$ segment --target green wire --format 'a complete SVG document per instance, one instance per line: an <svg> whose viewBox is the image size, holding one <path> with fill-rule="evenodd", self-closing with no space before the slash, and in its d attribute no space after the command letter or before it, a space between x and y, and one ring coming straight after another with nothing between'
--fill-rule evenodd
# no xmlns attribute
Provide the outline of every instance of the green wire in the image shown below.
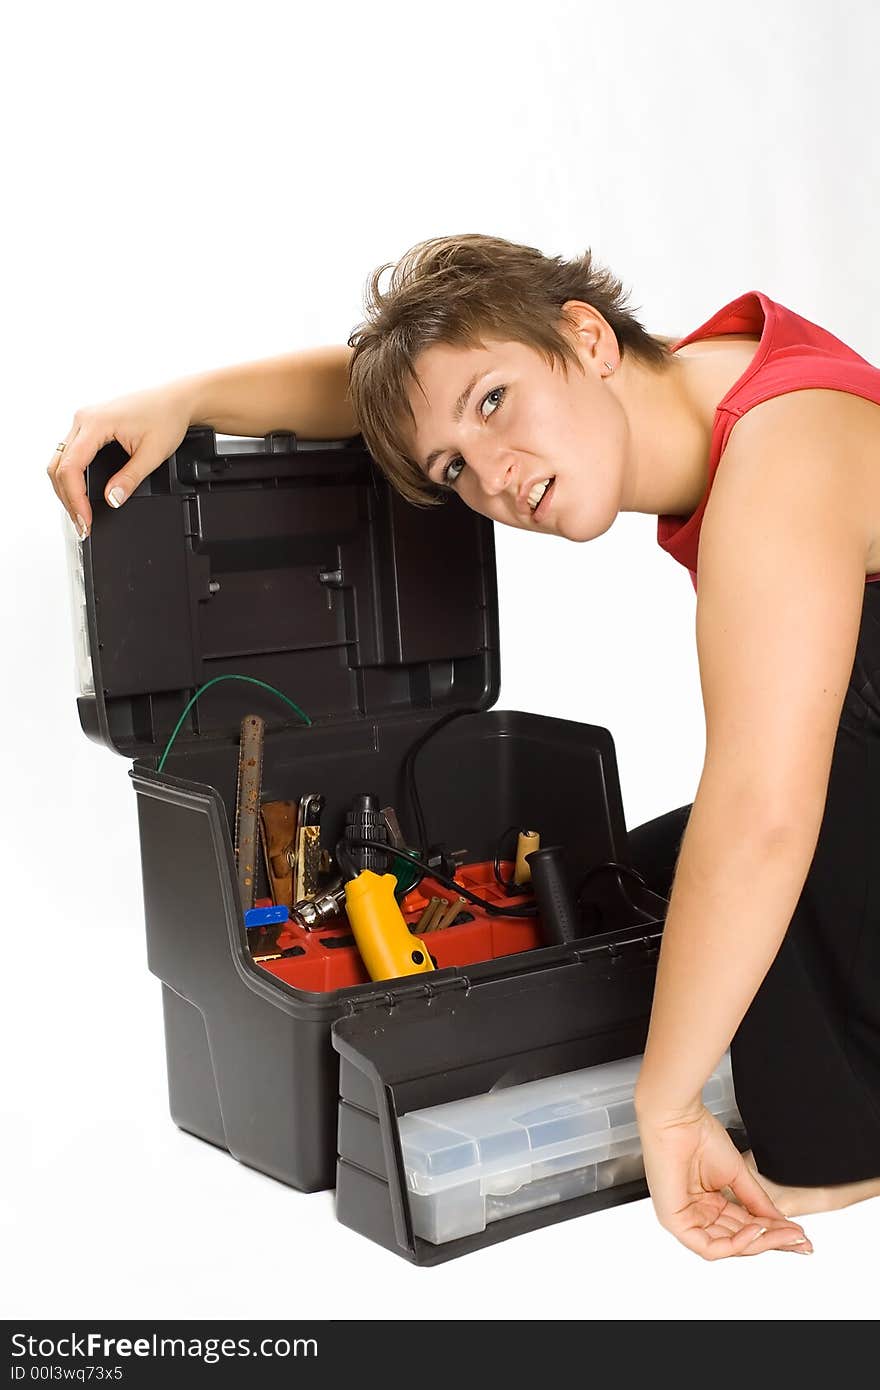
<svg viewBox="0 0 880 1390"><path fill-rule="evenodd" d="M185 706L160 758L156 772L161 772L168 755L189 711L200 696L213 685L221 681L233 679L255 684L275 694L293 709L309 727L313 722L304 711L277 688L257 678L233 674L223 674L211 679L198 689Z"/></svg>

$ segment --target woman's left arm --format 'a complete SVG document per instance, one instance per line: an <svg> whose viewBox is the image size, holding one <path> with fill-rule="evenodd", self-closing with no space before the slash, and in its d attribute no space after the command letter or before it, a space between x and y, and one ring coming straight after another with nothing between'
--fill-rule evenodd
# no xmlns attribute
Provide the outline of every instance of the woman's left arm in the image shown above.
<svg viewBox="0 0 880 1390"><path fill-rule="evenodd" d="M706 725L706 761L680 852L661 947L650 1028L636 1099L648 1180L660 1222L707 1259L779 1247L802 1232L783 1220L726 1135L700 1104L702 1086L734 1035L782 942L811 864L823 815L834 744L859 632L871 516L862 461L846 449L846 432L835 421L832 393L804 391L778 397L744 416L731 435L702 523L696 628ZM730 1186L741 1204L731 1208L720 1190Z"/></svg>

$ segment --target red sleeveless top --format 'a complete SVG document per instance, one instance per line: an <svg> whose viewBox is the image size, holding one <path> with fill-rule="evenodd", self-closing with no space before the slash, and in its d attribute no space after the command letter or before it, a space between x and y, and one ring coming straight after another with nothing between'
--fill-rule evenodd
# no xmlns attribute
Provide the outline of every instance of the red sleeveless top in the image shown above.
<svg viewBox="0 0 880 1390"><path fill-rule="evenodd" d="M670 515L658 516L658 544L690 571L693 584L697 589L697 557L701 524L718 464L731 431L737 420L754 406L774 396L803 389L836 389L880 403L880 368L874 366L832 334L757 291L751 291L730 302L696 330L673 345L672 351L701 338L726 334L761 334L752 363L716 407L711 443L707 488L697 508L688 518ZM880 580L879 573L866 576L866 583Z"/></svg>

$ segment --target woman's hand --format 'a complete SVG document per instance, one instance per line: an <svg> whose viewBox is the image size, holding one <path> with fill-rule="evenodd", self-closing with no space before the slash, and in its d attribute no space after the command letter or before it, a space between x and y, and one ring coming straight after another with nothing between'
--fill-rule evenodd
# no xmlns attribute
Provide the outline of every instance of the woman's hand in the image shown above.
<svg viewBox="0 0 880 1390"><path fill-rule="evenodd" d="M65 439L66 450L54 454L47 471L57 495L69 514L82 540L90 532L93 516L86 494L84 475L99 449L115 438L131 457L121 469L109 479L104 491L105 499L111 507L121 506L142 480L175 451L191 423L191 403L185 379L167 386L142 391L77 410Z"/></svg>
<svg viewBox="0 0 880 1390"><path fill-rule="evenodd" d="M639 1125L647 1180L659 1223L683 1244L707 1260L787 1248L806 1254L813 1249L802 1228L781 1214L748 1167L720 1122L699 1103L686 1113L672 1116L640 1112Z"/></svg>

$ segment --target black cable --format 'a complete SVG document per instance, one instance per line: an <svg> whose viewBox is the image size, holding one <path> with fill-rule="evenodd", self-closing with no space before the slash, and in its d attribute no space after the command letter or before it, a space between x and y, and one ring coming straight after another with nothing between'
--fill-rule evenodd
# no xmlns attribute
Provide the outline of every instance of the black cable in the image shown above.
<svg viewBox="0 0 880 1390"><path fill-rule="evenodd" d="M590 868L584 876L579 890L580 894L588 879L597 873L610 868L635 878L642 886L647 887L646 881L642 875L631 866L613 861L608 861Z"/></svg>
<svg viewBox="0 0 880 1390"><path fill-rule="evenodd" d="M428 876L445 886L456 891L467 900L484 909L488 915L524 918L538 915L536 906L532 903L515 905L508 907L490 903L455 880L441 873L426 863L418 856L405 849L399 848L394 850L394 854L416 865ZM588 879L595 874L606 869L618 870L634 877L641 883L645 882L641 875L630 866L613 861L607 861L588 870L581 883L577 896L578 900ZM390 846L381 842L363 839L353 839L350 844L357 847L381 849L388 853ZM358 871L347 854L344 841L337 845L337 861L344 874L349 872L338 855L341 843L343 857L347 859L353 870L348 876L355 877Z"/></svg>
<svg viewBox="0 0 880 1390"><path fill-rule="evenodd" d="M509 835L515 832L519 834L520 826L511 824L502 834L497 841L493 862L493 873L498 884L509 894L517 891L519 887L514 880L505 880L501 874L500 864L504 843Z"/></svg>
<svg viewBox="0 0 880 1390"><path fill-rule="evenodd" d="M481 907L490 915L502 916L529 917L537 915L537 908L532 904L520 904L508 907L489 902L459 883L456 879L443 874L424 862L421 858L406 850L398 848L393 853L423 869L424 873L443 885L454 890L471 902ZM368 848L381 848L388 852L388 846L376 841L361 839L351 839L349 846Z"/></svg>
<svg viewBox="0 0 880 1390"><path fill-rule="evenodd" d="M460 717L481 712L475 708L465 708L448 712L432 725L410 745L403 763L403 773L407 795L410 803L416 827L415 845L420 855L424 857L428 847L427 827L415 777L415 763L417 755L425 744L445 726Z"/></svg>
<svg viewBox="0 0 880 1390"><path fill-rule="evenodd" d="M335 854L337 865L345 879L349 880L357 877L360 871L349 854L345 839L341 837L336 843Z"/></svg>

